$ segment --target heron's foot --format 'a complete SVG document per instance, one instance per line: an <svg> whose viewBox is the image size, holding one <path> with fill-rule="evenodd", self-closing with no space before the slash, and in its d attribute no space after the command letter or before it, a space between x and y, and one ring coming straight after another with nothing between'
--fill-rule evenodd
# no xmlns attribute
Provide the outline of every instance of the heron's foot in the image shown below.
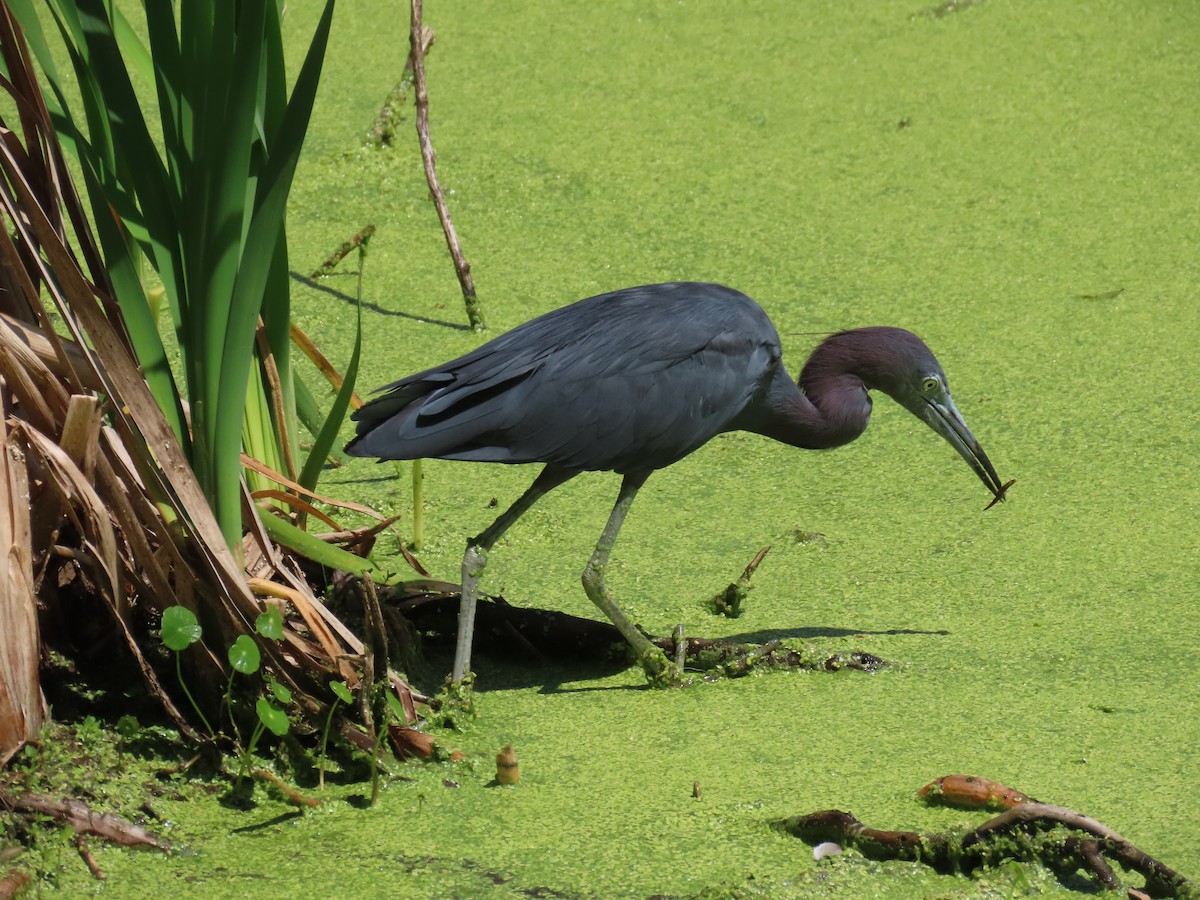
<svg viewBox="0 0 1200 900"><path fill-rule="evenodd" d="M686 677L680 667L670 661L662 650L655 646L642 651L638 660L644 671L649 685L655 688L677 688L686 686L692 683L693 679Z"/></svg>
<svg viewBox="0 0 1200 900"><path fill-rule="evenodd" d="M436 705L428 718L429 722L458 731L462 730L475 715L473 685L475 677L474 673L469 672L456 682L452 677L447 677L445 685L436 698Z"/></svg>

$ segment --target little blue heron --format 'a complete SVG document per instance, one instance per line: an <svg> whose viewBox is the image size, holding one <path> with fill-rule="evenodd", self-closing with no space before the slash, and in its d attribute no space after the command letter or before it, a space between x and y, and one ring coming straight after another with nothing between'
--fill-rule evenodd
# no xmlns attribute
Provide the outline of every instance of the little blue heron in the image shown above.
<svg viewBox="0 0 1200 900"><path fill-rule="evenodd" d="M706 283L667 283L625 289L588 298L533 319L463 356L380 388L384 393L355 412L357 435L346 447L348 454L394 460L426 458L511 463L545 463L531 487L468 545L462 563L462 586L453 682L468 673L478 586L490 548L540 497L584 471L613 471L624 476L616 503L582 577L584 590L625 637L652 682L676 682L681 675L616 604L605 585L605 566L632 500L652 472L686 457L720 433L744 429L803 449L826 449L846 444L864 433L872 408L871 389L886 393L951 443L998 500L1006 488L954 405L943 369L927 346L910 331L884 326L841 331L824 339L803 366L797 383L786 374L778 332L758 303L732 288Z"/></svg>

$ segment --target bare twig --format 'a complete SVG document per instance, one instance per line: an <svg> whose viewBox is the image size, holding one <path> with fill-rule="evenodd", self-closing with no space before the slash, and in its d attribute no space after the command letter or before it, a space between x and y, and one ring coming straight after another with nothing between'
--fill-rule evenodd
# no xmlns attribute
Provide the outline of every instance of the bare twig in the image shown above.
<svg viewBox="0 0 1200 900"><path fill-rule="evenodd" d="M345 242L318 267L309 277L314 280L318 278L332 274L333 270L340 261L352 251L361 245L365 246L376 231L375 224L368 224L351 238ZM296 326L293 325L292 337L296 337Z"/></svg>
<svg viewBox="0 0 1200 900"><path fill-rule="evenodd" d="M986 822L962 838L962 848L967 849L978 843L990 840L993 835L1010 832L1028 823L1057 823L1099 838L1120 843L1128 843L1124 838L1106 825L1079 812L1063 807L1034 802L1020 804Z"/></svg>
<svg viewBox="0 0 1200 900"><path fill-rule="evenodd" d="M105 880L106 876L99 864L90 850L86 837L83 835L77 835L74 840L74 844L85 864L94 878L98 880Z"/></svg>
<svg viewBox="0 0 1200 900"><path fill-rule="evenodd" d="M1184 888L1192 888L1189 880L1141 850L1108 826L1075 810L1043 803L1031 802L1017 806L991 819L963 837L961 846L965 852L978 843L994 842L994 835L1006 834L1018 829L1028 832L1035 829L1060 824L1072 829L1084 832L1097 839L1094 843L1098 853L1112 857L1124 866L1137 872L1147 879L1147 888L1155 896L1175 896Z"/></svg>
<svg viewBox="0 0 1200 900"><path fill-rule="evenodd" d="M720 593L715 596L709 601L714 612L730 618L736 618L741 615L742 605L751 588L751 577L771 548L767 546L761 549L746 567L736 582L731 583Z"/></svg>
<svg viewBox="0 0 1200 900"><path fill-rule="evenodd" d="M1074 853L1078 858L1082 867L1088 869L1106 890L1120 890L1121 886L1112 868L1104 858L1098 841L1089 839L1068 838L1064 843L1064 851L1069 854Z"/></svg>
<svg viewBox="0 0 1200 900"><path fill-rule="evenodd" d="M355 511L383 522L384 518L382 514L364 505L335 498L315 492L286 477L257 460L243 453L240 458L243 466L254 471L279 484L295 494L309 497L318 502L328 505ZM382 524L389 524L395 521L397 517L393 517Z"/></svg>
<svg viewBox="0 0 1200 900"><path fill-rule="evenodd" d="M386 629L375 585L369 573L364 572L361 583L363 604L367 634L375 660L383 672L389 666L390 650Z"/></svg>
<svg viewBox="0 0 1200 900"><path fill-rule="evenodd" d="M485 327L481 308L476 295L469 264L465 258L436 173L436 157L429 134L428 99L425 74L422 19L422 0L412 0L410 37L416 98L416 125L424 168L429 187L448 245L462 290L469 322L474 331L482 331Z"/></svg>
<svg viewBox="0 0 1200 900"><path fill-rule="evenodd" d="M268 770L261 768L256 768L252 770L255 777L279 790L284 797L286 802L295 806L315 807L321 805L321 800L304 794L286 783L276 775Z"/></svg>
<svg viewBox="0 0 1200 900"><path fill-rule="evenodd" d="M408 92L413 84L413 54L410 48L399 82L389 94L380 110L375 124L367 135L368 143L384 148L392 146L395 141L395 133L402 118L401 111L404 107ZM426 55L436 39L434 32L427 26L422 26L421 52Z"/></svg>
<svg viewBox="0 0 1200 900"><path fill-rule="evenodd" d="M274 489L263 489L253 491L251 495L255 501L272 500L290 507L302 516L312 516L328 527L335 529L339 527L333 519L313 505L285 491ZM260 508L265 516L270 513L271 505L259 503Z"/></svg>

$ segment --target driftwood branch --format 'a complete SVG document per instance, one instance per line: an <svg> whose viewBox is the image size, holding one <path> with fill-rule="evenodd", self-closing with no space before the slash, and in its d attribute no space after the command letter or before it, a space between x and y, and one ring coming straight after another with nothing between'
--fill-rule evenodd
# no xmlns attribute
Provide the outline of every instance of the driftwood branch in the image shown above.
<svg viewBox="0 0 1200 900"><path fill-rule="evenodd" d="M1021 832L1028 833L1059 825L1091 835L1094 839L1074 844L1081 851L1076 858L1104 883L1104 869L1112 879L1112 872L1103 858L1110 857L1129 870L1137 872L1146 879L1146 892L1155 897L1175 897L1184 889L1191 890L1193 886L1189 880L1145 852L1104 824L1079 812L1063 807L1034 802L1021 804L987 821L962 839L963 850L968 850L975 846L997 844L997 837ZM1095 864L1103 862L1103 868Z"/></svg>
<svg viewBox="0 0 1200 900"><path fill-rule="evenodd" d="M111 813L98 814L80 800L70 798L59 800L41 794L24 794L13 796L0 793L0 808L19 814L40 814L48 816L68 826L79 836L93 835L126 846L142 846L165 851L171 849L168 842L147 830Z"/></svg>
<svg viewBox="0 0 1200 900"><path fill-rule="evenodd" d="M1151 897L1195 896L1196 884L1143 851L1103 823L1074 810L1030 800L1013 802L1024 795L989 781L968 776L948 776L928 786L921 795L957 805L957 778L976 783L962 797L963 806L1006 805L1012 806L965 834L957 832L930 834L869 828L848 811L828 810L789 818L778 823L780 828L814 845L829 841L852 848L871 859L920 861L942 871L970 872L1008 858L1036 861L1065 875L1084 870L1105 890L1123 890L1112 867L1114 862L1146 879L1139 893ZM930 788L950 784L950 790L930 792Z"/></svg>
<svg viewBox="0 0 1200 900"><path fill-rule="evenodd" d="M484 330L485 324L470 272L470 266L464 255L436 173L436 157L429 134L429 104L426 83L422 0L412 0L410 38L416 109L416 125L425 174L461 287L470 326L477 331Z"/></svg>

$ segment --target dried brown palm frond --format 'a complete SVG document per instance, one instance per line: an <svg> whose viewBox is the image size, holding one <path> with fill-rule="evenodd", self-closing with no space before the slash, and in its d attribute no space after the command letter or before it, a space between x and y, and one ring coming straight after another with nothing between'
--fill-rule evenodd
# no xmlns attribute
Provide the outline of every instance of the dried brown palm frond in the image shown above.
<svg viewBox="0 0 1200 900"><path fill-rule="evenodd" d="M323 604L304 575L299 561L272 541L247 490L242 491L247 529L241 562L231 552L181 448L137 366L81 203L75 192L24 42L6 5L0 4L0 45L10 76L0 84L16 105L16 123L0 120L0 448L0 546L5 560L0 583L0 762L37 734L44 713L36 669L43 641L38 622L56 622L67 594L83 604L92 632L124 645L149 687L186 734L201 739L161 683L142 643L164 608L179 604L193 611L203 625L207 643L200 652L188 651L194 675L212 703L220 695L228 669L224 650L241 634L254 637L274 678L291 689L301 718L316 717L329 703L328 680L345 680L354 690L365 671L384 672L412 721L416 697L401 677L370 656L377 640L362 641ZM283 641L260 638L253 624L269 602L285 606Z"/></svg>

